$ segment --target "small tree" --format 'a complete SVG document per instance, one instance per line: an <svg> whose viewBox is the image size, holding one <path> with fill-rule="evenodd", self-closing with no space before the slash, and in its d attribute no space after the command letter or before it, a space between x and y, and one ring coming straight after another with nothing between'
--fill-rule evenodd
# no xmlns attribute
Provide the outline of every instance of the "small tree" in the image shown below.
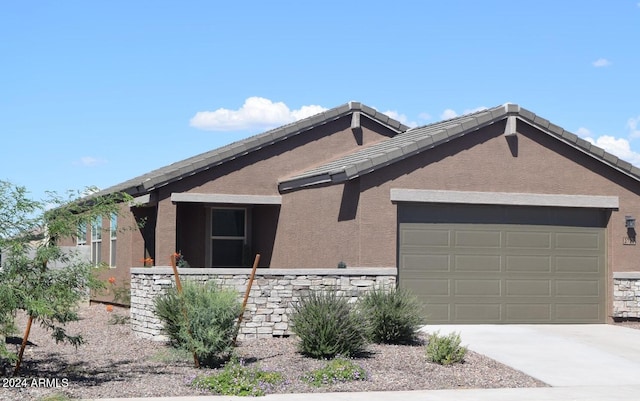
<svg viewBox="0 0 640 401"><path fill-rule="evenodd" d="M65 198L49 192L45 201L36 201L29 199L26 189L0 180L0 248L3 258L0 273L0 334L9 334L16 331L14 316L17 310L23 310L28 317L21 347L17 355L9 352L4 343L0 343L0 356L15 362L14 375L19 371L32 323L36 322L49 331L57 342L65 341L77 346L83 342L81 335L68 334L64 327L67 322L78 320L76 309L79 301L87 296L89 289L102 287L103 283L94 278L92 264L64 251L59 246L59 239L76 237L79 224L87 224L96 217L120 212L118 203L130 200L129 195L115 194L103 196L83 197L76 193L69 193ZM55 269L48 267L54 263L66 267Z"/></svg>

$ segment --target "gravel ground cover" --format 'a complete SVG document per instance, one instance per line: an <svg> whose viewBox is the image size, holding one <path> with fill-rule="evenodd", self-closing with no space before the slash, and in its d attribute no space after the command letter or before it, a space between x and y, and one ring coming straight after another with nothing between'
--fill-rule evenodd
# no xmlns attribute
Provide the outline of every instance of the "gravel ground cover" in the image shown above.
<svg viewBox="0 0 640 401"><path fill-rule="evenodd" d="M18 384L6 374L2 378L4 386L13 384L14 388L0 388L0 400L38 400L50 394L63 394L72 398L90 399L97 398L179 396L210 394L189 386L190 381L198 374L211 373L210 369L194 369L192 359L183 356L178 357L165 345L135 337L127 324L113 324L114 316L127 317L128 309L116 308L109 314L104 305L82 306L80 313L82 320L69 325L70 332L82 332L87 343L76 349L68 344L56 344L41 327L33 325L30 341L34 344L27 348L20 378L26 380ZM464 388L539 387L545 384L484 356L469 351L464 364L443 366L427 362L424 346L370 345L366 356L355 361L367 371L368 380L338 384L320 388L312 387L299 379L302 374L322 366L324 362L306 358L296 352L296 340L292 338L273 338L273 339L245 341L238 346L237 352L247 365L256 365L265 370L280 371L288 380L274 391L288 393L350 391L379 391ZM23 328L25 319L20 317L19 327Z"/></svg>

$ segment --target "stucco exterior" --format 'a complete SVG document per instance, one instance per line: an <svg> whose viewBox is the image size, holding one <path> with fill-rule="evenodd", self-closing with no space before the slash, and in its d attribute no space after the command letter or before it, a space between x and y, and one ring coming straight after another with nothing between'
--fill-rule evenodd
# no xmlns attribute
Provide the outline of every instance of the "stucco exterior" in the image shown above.
<svg viewBox="0 0 640 401"><path fill-rule="evenodd" d="M351 267L397 267L398 205L390 199L391 189L406 189L574 195L612 196L619 198L619 207L607 211L609 218L606 228L608 278L612 289L614 272L640 272L637 261L640 250L636 245L622 245L628 235L624 216L640 216L640 185L638 177L628 163L614 159L595 148L585 150L583 142L566 132L556 135L557 127L540 123L538 119L527 120L530 112L521 112L514 127L508 126L513 108L509 106L503 118L497 108L475 118L475 127L461 119L452 136L436 143L439 134L433 134L433 146L419 147L411 154L377 165L373 156L371 166L344 180L317 182L285 188L278 185L300 175L305 180L305 172L314 171L331 161L349 158L351 154L379 146L413 132L378 114L359 118L355 127L353 115L370 109L349 110L320 124L304 125L300 132L287 128L292 134L282 133L274 143L239 152L231 156L223 151L224 162L194 171L150 190L140 190L141 186L131 186L130 193L135 196L150 195L148 203L134 207L124 206L120 226L135 226L136 218L145 217L148 224L145 228L121 231L118 235L117 267L109 273L123 281L128 280L130 267L141 266L143 257L152 257L159 266L168 265L169 255L180 250L193 268L209 267L207 242L210 237L208 209L212 207L238 207L247 209L247 240L250 254L261 253L260 267L281 269L334 268L342 261ZM280 204L237 204L171 201L172 194L223 194L279 196ZM103 257L109 257L106 237L103 243ZM612 294L607 294L609 304L613 305Z"/></svg>

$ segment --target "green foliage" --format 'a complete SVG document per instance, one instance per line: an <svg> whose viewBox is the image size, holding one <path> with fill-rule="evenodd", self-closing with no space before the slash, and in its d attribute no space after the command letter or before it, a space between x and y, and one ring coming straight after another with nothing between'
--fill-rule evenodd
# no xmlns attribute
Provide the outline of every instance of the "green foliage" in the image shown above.
<svg viewBox="0 0 640 401"><path fill-rule="evenodd" d="M426 349L427 358L431 361L443 365L448 365L463 362L465 356L467 351L466 347L461 346L461 339L459 333L451 333L446 336L440 335L438 331L430 336Z"/></svg>
<svg viewBox="0 0 640 401"><path fill-rule="evenodd" d="M59 245L59 240L75 237L79 224L86 224L96 217L119 212L119 202L129 200L128 195L119 194L88 198L76 193L69 193L67 197L62 197L50 192L44 201L29 200L26 189L0 180L0 250L2 254L2 268L0 272L0 334L16 333L14 317L17 310L23 310L36 322L49 331L57 342L66 341L77 347L82 343L82 336L68 334L64 324L78 319L76 308L80 300L86 298L89 290L103 285L94 277L92 266L72 252L64 252ZM0 358L16 359L7 349L5 344L0 343Z"/></svg>
<svg viewBox="0 0 640 401"><path fill-rule="evenodd" d="M417 341L417 331L422 322L421 313L422 307L416 297L407 290L393 288L388 291L380 289L374 289L363 296L359 301L359 307L370 323L370 335L373 342L392 344L411 344Z"/></svg>
<svg viewBox="0 0 640 401"><path fill-rule="evenodd" d="M152 356L152 360L158 362L168 364L185 363L189 363L193 361L193 357L192 353L186 350L179 348L171 347L167 347L162 349L157 352Z"/></svg>
<svg viewBox="0 0 640 401"><path fill-rule="evenodd" d="M241 306L238 300L238 295L234 290L221 288L212 282L203 285L185 280L183 284L183 290L180 295L175 287L171 288L164 294L155 299L155 312L164 324L164 330L174 346L196 353L202 365L214 365L219 359L232 350L236 319L239 315Z"/></svg>
<svg viewBox="0 0 640 401"><path fill-rule="evenodd" d="M244 365L243 361L233 358L226 364L222 370L215 374L200 376L193 380L192 385L197 388L206 389L220 395L241 396L263 396L275 386L284 382L284 378L281 373L273 371L264 371L257 368L248 367Z"/></svg>
<svg viewBox="0 0 640 401"><path fill-rule="evenodd" d="M319 387L326 385L337 384L335 383L363 380L367 380L367 375L365 370L351 360L343 358L335 358L335 359L328 361L324 367L319 369L314 370L302 376L302 380L314 386Z"/></svg>
<svg viewBox="0 0 640 401"><path fill-rule="evenodd" d="M107 279L95 293L98 295L111 298L111 303L121 305L130 305L131 295L130 282L123 280L119 282L113 275ZM107 265L102 265L93 269L95 278L103 277L109 273L113 268Z"/></svg>
<svg viewBox="0 0 640 401"><path fill-rule="evenodd" d="M308 296L303 298L297 303L292 306L294 310L291 319L293 325L292 330L300 337L299 349L303 354L316 358L332 358L338 355L351 356L363 352L367 344L367 323L360 313L354 310L345 298L337 296L334 292L313 292Z"/></svg>

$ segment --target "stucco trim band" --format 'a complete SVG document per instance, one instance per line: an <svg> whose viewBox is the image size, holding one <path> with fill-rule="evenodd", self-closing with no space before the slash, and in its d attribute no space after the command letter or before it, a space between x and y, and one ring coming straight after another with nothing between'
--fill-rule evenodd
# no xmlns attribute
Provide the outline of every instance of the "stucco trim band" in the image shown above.
<svg viewBox="0 0 640 401"><path fill-rule="evenodd" d="M640 272L613 272L613 278L616 279L629 279L636 280L640 279Z"/></svg>
<svg viewBox="0 0 640 401"><path fill-rule="evenodd" d="M275 205L282 205L282 197L278 195L248 195L226 194L185 193L171 193L171 202L210 203L246 204Z"/></svg>
<svg viewBox="0 0 640 401"><path fill-rule="evenodd" d="M391 202L398 202L448 203L465 204L510 205L521 206L579 207L585 208L619 209L619 198L614 196L579 195L519 193L487 192L430 190L406 189L392 188L390 192Z"/></svg>
<svg viewBox="0 0 640 401"><path fill-rule="evenodd" d="M276 276L283 275L316 275L320 276L325 275L355 276L364 275L376 275L381 276L386 275L393 276L397 275L397 268L393 267L363 267L361 268L330 268L324 269L320 268L302 269L282 269L260 268L256 269L256 275L260 276L263 275ZM248 274L251 272L251 268L181 268L178 272L182 275L233 275ZM131 274L147 274L151 275L158 274L173 274L172 268L168 266L157 266L152 268L146 267L131 267Z"/></svg>

